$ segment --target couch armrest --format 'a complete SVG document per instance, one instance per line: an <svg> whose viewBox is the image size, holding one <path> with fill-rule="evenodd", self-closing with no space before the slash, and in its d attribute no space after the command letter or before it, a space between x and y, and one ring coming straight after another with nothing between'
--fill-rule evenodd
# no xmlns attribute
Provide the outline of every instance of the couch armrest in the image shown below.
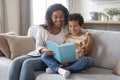
<svg viewBox="0 0 120 80"><path fill-rule="evenodd" d="M37 30L41 27L39 26L30 26L30 29L29 27L27 36L32 37L33 37L35 42L36 38Z"/></svg>

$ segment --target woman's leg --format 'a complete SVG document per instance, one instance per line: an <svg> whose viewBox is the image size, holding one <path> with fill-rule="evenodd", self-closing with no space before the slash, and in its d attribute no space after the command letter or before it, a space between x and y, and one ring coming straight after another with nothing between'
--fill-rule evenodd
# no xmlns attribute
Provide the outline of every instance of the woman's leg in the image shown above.
<svg viewBox="0 0 120 80"><path fill-rule="evenodd" d="M22 64L24 61L25 60L31 57L28 56L26 55L22 56L21 56L14 59L12 63L9 71L8 80L19 80L20 71L21 71Z"/></svg>
<svg viewBox="0 0 120 80"><path fill-rule="evenodd" d="M42 62L41 57L33 57L35 58L31 58L24 61L22 66L20 76L20 80L34 80L35 78L34 74L36 70L37 71L42 71L46 69L46 65Z"/></svg>
<svg viewBox="0 0 120 80"><path fill-rule="evenodd" d="M40 60L40 56L35 56L23 55L25 56L21 56L14 59L9 71L9 73L8 80L34 80L34 73L33 75L34 71L41 70L39 71L44 70L46 69L46 65ZM29 67L32 65L35 65L33 67Z"/></svg>
<svg viewBox="0 0 120 80"><path fill-rule="evenodd" d="M41 58L44 63L54 72L57 73L58 72L58 68L59 68L63 66L52 57L54 56L50 56L44 53L45 54L42 54Z"/></svg>
<svg viewBox="0 0 120 80"><path fill-rule="evenodd" d="M83 70L85 70L92 67L94 63L91 57L85 57L81 58L81 59L77 61L72 63L70 66L66 67L66 69L72 72L79 72Z"/></svg>

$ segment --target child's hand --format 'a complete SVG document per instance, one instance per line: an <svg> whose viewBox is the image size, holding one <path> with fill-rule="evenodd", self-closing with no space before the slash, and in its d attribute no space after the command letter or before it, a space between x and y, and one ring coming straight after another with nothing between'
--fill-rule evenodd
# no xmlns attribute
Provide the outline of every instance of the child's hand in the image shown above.
<svg viewBox="0 0 120 80"><path fill-rule="evenodd" d="M53 55L55 53L53 52L54 51L44 48L42 49L41 50L42 53L46 53L48 55Z"/></svg>
<svg viewBox="0 0 120 80"><path fill-rule="evenodd" d="M68 62L64 62L62 63L65 68L68 64Z"/></svg>
<svg viewBox="0 0 120 80"><path fill-rule="evenodd" d="M79 45L81 49L84 49L85 47L85 43L83 42L82 41Z"/></svg>

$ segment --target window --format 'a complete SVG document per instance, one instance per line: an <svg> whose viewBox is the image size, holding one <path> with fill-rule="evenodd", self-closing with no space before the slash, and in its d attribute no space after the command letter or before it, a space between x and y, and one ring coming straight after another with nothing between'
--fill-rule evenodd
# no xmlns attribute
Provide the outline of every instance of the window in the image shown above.
<svg viewBox="0 0 120 80"><path fill-rule="evenodd" d="M32 25L38 25L42 23L44 23L45 13L47 8L51 5L55 3L59 3L58 2L62 4L67 8L69 9L69 0L32 0L31 3L32 7L31 5L32 8L31 15L32 16L31 21Z"/></svg>

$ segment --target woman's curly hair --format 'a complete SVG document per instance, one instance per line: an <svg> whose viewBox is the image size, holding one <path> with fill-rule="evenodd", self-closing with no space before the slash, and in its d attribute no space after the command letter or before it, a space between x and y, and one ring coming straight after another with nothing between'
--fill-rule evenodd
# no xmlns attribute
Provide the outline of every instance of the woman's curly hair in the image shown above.
<svg viewBox="0 0 120 80"><path fill-rule="evenodd" d="M47 9L45 19L45 24L43 25L44 24L40 25L47 30L51 29L51 28L53 25L52 16L53 12L58 11L56 10L60 10L63 11L64 15L64 20L65 18L64 23L64 25L67 25L68 24L68 20L67 22L69 13L67 9L68 8L66 8L61 4L54 4L52 5Z"/></svg>

